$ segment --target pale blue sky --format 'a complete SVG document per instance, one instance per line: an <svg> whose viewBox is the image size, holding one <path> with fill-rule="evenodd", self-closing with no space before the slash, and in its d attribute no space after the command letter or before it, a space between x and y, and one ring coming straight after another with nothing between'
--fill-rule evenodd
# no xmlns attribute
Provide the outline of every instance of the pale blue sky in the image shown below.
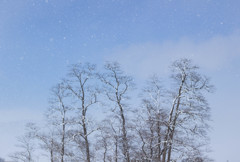
<svg viewBox="0 0 240 162"><path fill-rule="evenodd" d="M74 63L88 61L101 65L104 61L117 59L128 73L133 74L136 79L143 80L152 72L164 76L168 75L167 67L174 59L182 57L189 57L201 67L203 72L210 76L217 90L214 94L209 96L209 101L212 107L213 129L211 133L212 157L218 162L239 162L240 131L239 124L240 120L238 116L240 112L239 104L240 78L240 9L239 11L240 1L234 0L114 0L0 0L0 124L2 131L0 141L0 157L5 157L14 149L15 137L21 135L24 123L31 120L37 121L41 119L42 113L48 106L49 89L54 85L65 75L68 65Z"/></svg>

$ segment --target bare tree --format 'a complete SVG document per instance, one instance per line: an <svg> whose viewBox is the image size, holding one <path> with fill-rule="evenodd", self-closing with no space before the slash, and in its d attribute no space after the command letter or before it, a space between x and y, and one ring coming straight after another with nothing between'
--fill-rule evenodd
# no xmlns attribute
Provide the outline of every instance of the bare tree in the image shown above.
<svg viewBox="0 0 240 162"><path fill-rule="evenodd" d="M150 161L155 162L198 161L212 161L205 155L203 150L208 142L207 138L207 134L209 127L210 113L210 109L205 96L208 92L212 92L213 86L209 84L209 79L198 72L198 67L192 64L191 60L185 59L181 59L174 62L171 67L172 72L171 79L174 83L165 88L157 77L152 77L147 83L140 96L141 102L139 106L135 110L129 106L130 100L129 95L134 86L132 78L124 74L118 63L109 63L105 64L105 72L96 74L95 65L88 64L76 64L72 66L66 78L52 89L52 96L47 114L47 119L46 123L49 127L48 129L40 128L32 125L25 135L19 139L20 145L18 145L22 150L11 155L12 159L24 162L33 162L34 139L38 139L41 148L49 154L51 162L60 161L84 161L89 162L93 161L116 162L120 161L131 162ZM102 122L98 124L92 119L90 115L95 109L99 102L103 103L110 109ZM98 85L102 86L101 91L106 95L99 95L100 91ZM97 144L92 145L93 141ZM95 152L91 150L95 148Z"/></svg>
<svg viewBox="0 0 240 162"><path fill-rule="evenodd" d="M100 152L99 157L97 161L102 160L105 162L107 161L114 162L118 162L120 158L119 157L119 148L120 138L119 134L121 131L120 127L116 126L116 124L114 118L108 117L100 123L101 124L100 129L97 135L96 136L97 141L96 142L96 151Z"/></svg>
<svg viewBox="0 0 240 162"><path fill-rule="evenodd" d="M165 162L176 161L183 159L192 159L202 155L202 149L207 143L207 131L209 127L208 124L210 117L209 106L204 96L206 92L211 92L213 88L209 83L209 79L197 72L198 68L197 66L192 65L191 61L186 59L181 59L174 62L171 68L173 73L171 77L174 82L174 86L171 86L169 91L163 89L159 80L155 77L152 78L144 89L141 95L143 99L141 109L138 108L138 115L135 120L135 125L138 144L141 144L136 153L135 158L137 160L145 160Z"/></svg>
<svg viewBox="0 0 240 162"><path fill-rule="evenodd" d="M101 127L99 131L98 135L96 135L96 143L95 145L96 151L101 151L100 159L104 162L106 162L108 159L109 154L109 150L111 146L111 133L110 135L111 131L110 132L109 127L105 124L109 124L105 122L102 122L101 125Z"/></svg>
<svg viewBox="0 0 240 162"><path fill-rule="evenodd" d="M136 113L136 117L137 116L134 123L135 123L136 133L138 137L138 144L142 143L141 144L141 147L137 154L137 157L142 159L143 160L161 161L162 148L163 142L163 134L165 127L166 116L166 112L164 108L164 94L165 92L161 85L161 83L157 77L153 76L148 82L147 80L147 84L140 96L141 96L142 100L142 104L140 110L139 107Z"/></svg>
<svg viewBox="0 0 240 162"><path fill-rule="evenodd" d="M206 131L208 128L209 114L209 107L204 95L205 92L210 92L212 89L208 79L197 72L198 67L193 65L191 61L187 59L181 59L174 62L171 68L173 72L172 76L175 86L171 92L173 99L168 117L167 128L165 135L164 142L165 140L163 151L162 162L174 160L172 157L173 150L176 150L177 154L181 157L188 152L196 152L203 145L201 144L196 145L192 142L194 137L198 136L200 139L206 136ZM180 152L184 152L184 154L180 154ZM177 146L182 148L180 150Z"/></svg>
<svg viewBox="0 0 240 162"><path fill-rule="evenodd" d="M51 130L51 128L48 132L44 133L45 132L40 132L36 134L36 138L40 141L40 148L43 149L43 150L48 152L50 157L50 161L53 162L57 161L58 157L57 155L58 153L58 142L56 140L57 136L56 138L56 132Z"/></svg>
<svg viewBox="0 0 240 162"><path fill-rule="evenodd" d="M19 144L15 145L22 150L18 151L17 151L13 153L9 156L12 160L19 162L34 162L33 154L35 150L35 145L33 136L31 132L31 130L30 132L27 125L26 128L26 133L22 136L18 137L18 142Z"/></svg>
<svg viewBox="0 0 240 162"><path fill-rule="evenodd" d="M89 135L91 135L97 128L93 128L93 123L88 116L88 111L90 107L97 103L97 97L98 91L96 87L96 80L94 80L95 76L95 65L92 65L88 63L84 64L77 64L73 65L68 75L68 79L65 80L65 88L67 89L75 103L77 111L77 117L76 117L74 122L80 125L80 129L72 132L73 137L75 142L81 142L81 139L79 139L80 136L84 141L84 146L86 158L86 161L89 162L91 161L90 145L89 140Z"/></svg>
<svg viewBox="0 0 240 162"><path fill-rule="evenodd" d="M52 162L59 161L60 157L59 159L60 152L59 154L59 131L58 133L57 128L54 124L53 126L52 123L53 122L46 122L43 128L39 127L35 124L33 123L29 123L30 127L30 130L34 138L36 139L40 149L47 153L47 156L45 153L44 156L50 157L50 161ZM49 119L47 120L49 121Z"/></svg>
<svg viewBox="0 0 240 162"><path fill-rule="evenodd" d="M31 131L33 138L37 139L39 144L40 148L41 149L49 154L51 162L58 161L64 162L66 158L71 156L72 154L70 150L68 147L70 143L70 138L68 135L70 124L71 119L69 115L71 113L72 109L67 103L67 99L68 95L62 83L60 83L51 89L51 97L49 102L50 106L45 114L46 120L45 119L45 124L43 128L39 127L32 123L29 123L31 130Z"/></svg>
<svg viewBox="0 0 240 162"><path fill-rule="evenodd" d="M118 162L119 156L119 150L118 150L120 143L120 135L119 137L121 130L122 129L118 126L114 126L114 121L109 121L109 124L111 132L110 135L111 133L112 141L113 141L112 144L112 149L113 151L112 158L114 162Z"/></svg>
<svg viewBox="0 0 240 162"><path fill-rule="evenodd" d="M67 98L69 95L66 91L65 87L64 86L62 82L54 87L53 87L51 91L52 92L52 96L50 100L50 108L48 109L47 116L48 124L49 124L56 127L55 128L57 134L59 138L59 140L55 140L51 138L49 138L53 140L48 141L47 142L45 137L44 139L44 135L38 136L38 138L41 138L44 143L49 145L48 148L54 149L51 147L56 147L60 155L60 161L63 162L65 161L66 156L70 156L71 152L67 151L67 147L69 139L67 132L68 131L67 127L69 126L70 128L70 122L71 120L69 115L68 117L68 113L70 114L72 110L71 105L70 107L67 103ZM53 158L52 154L51 156L51 160Z"/></svg>
<svg viewBox="0 0 240 162"><path fill-rule="evenodd" d="M119 120L121 124L121 135L120 135L122 143L122 150L124 157L125 161L130 162L129 145L129 141L127 133L127 129L126 112L128 108L126 104L126 100L128 99L127 94L127 93L132 86L133 84L133 79L130 77L124 74L120 67L118 63L108 63L105 65L105 69L107 72L102 74L98 76L105 85L105 92L109 100L115 104L114 112Z"/></svg>

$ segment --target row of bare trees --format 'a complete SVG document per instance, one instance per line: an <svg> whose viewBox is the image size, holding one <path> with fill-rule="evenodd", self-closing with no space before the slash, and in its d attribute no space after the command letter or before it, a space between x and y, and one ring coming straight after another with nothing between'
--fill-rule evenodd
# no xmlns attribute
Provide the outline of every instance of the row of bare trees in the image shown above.
<svg viewBox="0 0 240 162"><path fill-rule="evenodd" d="M121 69L118 63L106 63L102 72L97 71L96 66L88 63L72 65L66 77L51 90L50 106L46 114L46 119L43 126L38 126L32 123L28 123L26 134L19 139L21 151L13 153L11 156L13 160L17 161L30 162L34 161L34 152L40 149L42 153L48 157L50 162L93 162L97 161L110 162L170 162L183 161L187 162L204 161L211 161L205 155L208 141L207 134L209 129L210 109L205 98L206 93L211 92L213 88L209 83L208 78L198 73L198 67L192 64L191 60L185 59L181 59L174 62L171 67L171 77L165 81L169 82L164 86L158 77L154 76L147 81L145 86L141 91L139 95L136 95L136 86L132 77L125 74Z"/></svg>

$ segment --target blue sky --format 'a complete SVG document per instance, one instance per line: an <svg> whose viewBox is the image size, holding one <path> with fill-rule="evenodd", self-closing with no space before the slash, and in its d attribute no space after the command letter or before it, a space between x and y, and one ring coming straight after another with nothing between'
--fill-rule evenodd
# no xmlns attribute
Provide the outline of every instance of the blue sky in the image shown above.
<svg viewBox="0 0 240 162"><path fill-rule="evenodd" d="M239 116L240 110L239 106L240 56L240 1L236 0L115 0L26 0L19 1L13 0L0 0L0 7L0 125L2 129L2 136L0 140L0 157L6 157L14 149L15 137L21 135L24 123L31 120L39 121L48 105L49 89L54 85L65 75L68 65L79 62L89 61L100 65L109 60L118 60L123 66L127 73L133 74L136 79L143 80L154 72L165 77L169 74L167 68L170 62L178 58L185 57L190 58L201 67L203 72L212 78L212 82L216 87L217 91L208 97L212 107L213 129L211 133L212 157L218 162L239 162L238 149L240 142Z"/></svg>

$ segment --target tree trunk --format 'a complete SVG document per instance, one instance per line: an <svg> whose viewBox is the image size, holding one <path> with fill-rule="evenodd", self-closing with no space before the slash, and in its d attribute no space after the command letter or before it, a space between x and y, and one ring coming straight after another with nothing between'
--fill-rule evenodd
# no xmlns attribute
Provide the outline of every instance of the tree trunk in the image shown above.
<svg viewBox="0 0 240 162"><path fill-rule="evenodd" d="M157 122L157 127L158 141L158 146L157 149L158 147L157 155L158 153L157 157L158 161L161 162L161 134L160 121Z"/></svg>
<svg viewBox="0 0 240 162"><path fill-rule="evenodd" d="M115 147L115 162L118 162L118 142L116 138Z"/></svg>
<svg viewBox="0 0 240 162"><path fill-rule="evenodd" d="M63 130L62 135L62 139L61 143L62 141L61 155L61 162L64 162L65 148L65 113L64 111L64 116L62 120L62 125L63 123L62 130L63 128L62 132Z"/></svg>
<svg viewBox="0 0 240 162"><path fill-rule="evenodd" d="M178 112L181 101L182 89L184 83L186 79L186 75L184 73L182 79L181 84L178 91L177 103L175 111L175 115L173 121L172 129L169 136L170 137L169 140L171 141L170 146L168 150L168 157L167 162L170 162L171 158L172 145L174 134L175 129L176 125L176 123L178 116Z"/></svg>
<svg viewBox="0 0 240 162"><path fill-rule="evenodd" d="M168 146L167 145L170 139L170 143L171 141L172 142L173 138L174 130L175 132L176 121L178 116L177 111L178 113L181 98L182 92L182 88L184 83L186 79L186 74L183 74L181 83L178 90L178 94L176 98L174 100L172 108L169 116L169 120L168 124L169 124L165 138L164 148L162 162L165 162L166 160L166 155L168 150L168 157L167 162L170 162L171 158L172 143L170 145L170 146L171 147L167 148ZM173 117L174 109L175 109L175 116ZM170 123L172 123L173 121L173 125L171 127ZM176 104L176 109L175 107ZM176 102L177 100L177 104ZM171 118L175 118L173 119Z"/></svg>
<svg viewBox="0 0 240 162"><path fill-rule="evenodd" d="M86 150L87 162L90 162L90 153L89 144L87 130L85 122L85 120L84 118L82 122L83 122L84 139L85 141Z"/></svg>
<svg viewBox="0 0 240 162"><path fill-rule="evenodd" d="M122 126L123 140L123 153L126 161L129 162L130 162L129 152L128 143L126 128L126 123L124 114L122 106L119 100L118 103L120 110L122 122Z"/></svg>

